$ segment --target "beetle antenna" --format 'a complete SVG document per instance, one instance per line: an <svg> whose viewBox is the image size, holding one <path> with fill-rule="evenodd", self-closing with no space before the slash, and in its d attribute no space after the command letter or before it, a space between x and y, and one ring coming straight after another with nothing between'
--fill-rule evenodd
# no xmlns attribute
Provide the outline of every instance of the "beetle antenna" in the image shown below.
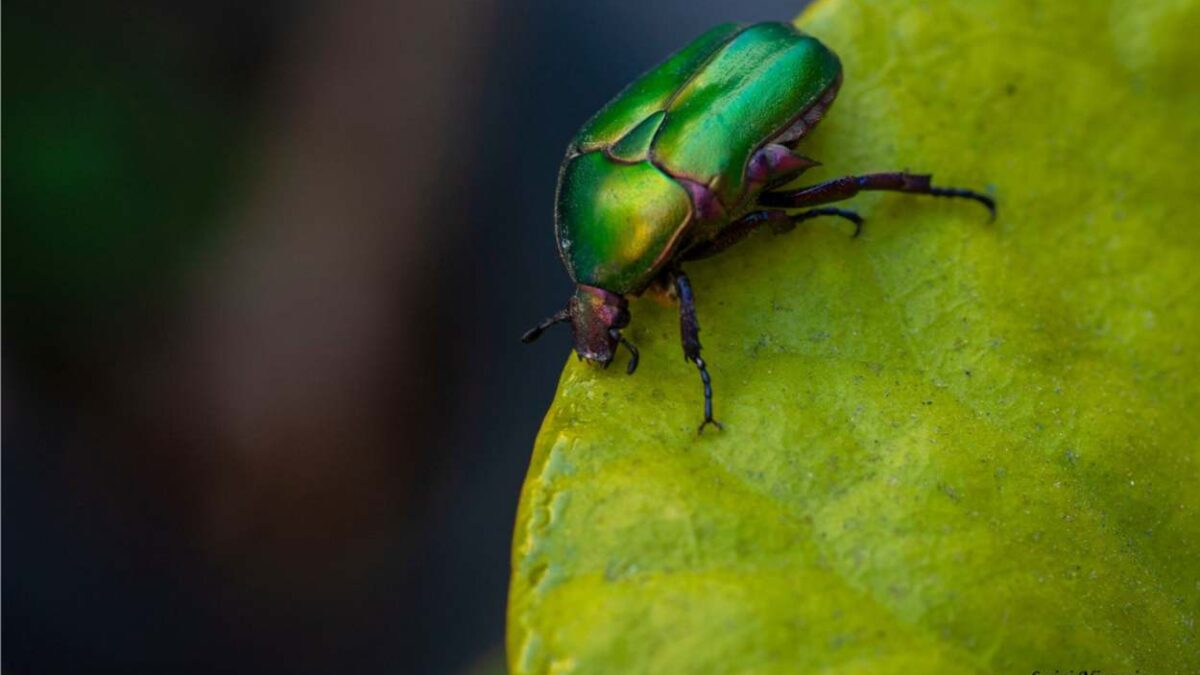
<svg viewBox="0 0 1200 675"><path fill-rule="evenodd" d="M630 351L631 356L627 368L627 374L633 375L637 367L639 358L639 353L636 347L617 330L613 329L609 333Z"/></svg>
<svg viewBox="0 0 1200 675"><path fill-rule="evenodd" d="M565 308L545 319L536 326L522 335L521 341L528 344L538 339L543 332L548 328L556 324L569 320L570 316L569 310Z"/></svg>

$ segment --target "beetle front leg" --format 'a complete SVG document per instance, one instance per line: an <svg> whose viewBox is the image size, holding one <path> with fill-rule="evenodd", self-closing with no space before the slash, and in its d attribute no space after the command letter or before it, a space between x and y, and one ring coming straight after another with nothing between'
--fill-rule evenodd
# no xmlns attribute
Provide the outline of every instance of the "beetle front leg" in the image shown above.
<svg viewBox="0 0 1200 675"><path fill-rule="evenodd" d="M680 270L673 271L674 283L678 296L680 305L681 341L685 359L694 363L699 371L704 389L704 419L697 432L701 434L709 423L722 430L724 426L713 418L713 396L711 379L704 361L700 356L701 346L698 335L700 331L695 311L694 298L688 277Z"/></svg>
<svg viewBox="0 0 1200 675"><path fill-rule="evenodd" d="M794 191L780 192L767 192L760 195L758 201L760 205L781 208L801 208L841 201L857 195L861 191L890 191L944 197L964 198L974 200L987 208L993 220L995 216L995 201L990 197L967 189L938 187L931 185L931 176L926 174L910 174L902 172L890 172L843 177Z"/></svg>

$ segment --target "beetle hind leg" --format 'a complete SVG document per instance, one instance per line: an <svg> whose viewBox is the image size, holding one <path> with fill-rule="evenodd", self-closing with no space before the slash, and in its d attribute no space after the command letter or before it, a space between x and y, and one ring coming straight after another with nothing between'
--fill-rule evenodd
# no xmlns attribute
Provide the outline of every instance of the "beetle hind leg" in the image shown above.
<svg viewBox="0 0 1200 675"><path fill-rule="evenodd" d="M931 186L928 194L932 196L939 197L964 198L973 200L987 208L989 212L989 222L994 222L996 215L996 207L994 199L988 196L968 189L947 187L949 188L937 187Z"/></svg>
<svg viewBox="0 0 1200 675"><path fill-rule="evenodd" d="M927 174L911 174L904 172L889 172L843 177L796 190L765 192L759 196L758 203L763 206L779 208L803 208L841 201L857 195L860 191L886 191L928 195L938 197L965 198L976 202L988 209L990 215L993 220L996 212L995 201L989 196L968 189L948 187L939 187L931 185L931 176Z"/></svg>

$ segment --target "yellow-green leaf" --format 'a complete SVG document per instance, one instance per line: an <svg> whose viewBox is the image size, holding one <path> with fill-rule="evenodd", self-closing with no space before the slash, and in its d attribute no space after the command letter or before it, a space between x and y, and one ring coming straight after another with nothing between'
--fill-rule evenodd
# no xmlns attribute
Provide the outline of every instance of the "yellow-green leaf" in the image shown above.
<svg viewBox="0 0 1200 675"><path fill-rule="evenodd" d="M569 361L535 448L515 527L508 642L510 669L518 673L1028 673L1086 669L1151 675L1200 672L1200 205L1200 3L1195 0L1052 2L1037 0L829 0L815 4L798 22L842 56L846 77L841 96L803 150L826 164L804 180L888 169L931 171L940 184L985 188L998 198L1000 217L989 226L979 205L909 196L866 194L847 204L869 218L863 236L852 240L837 222L813 223L785 236L758 235L716 258L689 266L724 432L697 436L702 394L695 370L681 359L676 311L645 297L633 304L630 336L643 352L636 376Z"/></svg>

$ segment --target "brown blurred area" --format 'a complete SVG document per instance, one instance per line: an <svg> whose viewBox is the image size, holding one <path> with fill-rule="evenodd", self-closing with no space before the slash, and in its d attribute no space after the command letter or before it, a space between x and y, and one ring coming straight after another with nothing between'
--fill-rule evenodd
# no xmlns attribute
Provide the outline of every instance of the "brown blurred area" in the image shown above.
<svg viewBox="0 0 1200 675"><path fill-rule="evenodd" d="M475 672L496 668L502 639L510 527L528 454L568 345L564 334L525 349L516 340L524 329L561 305L569 287L554 252L551 218L557 163L572 132L628 80L714 22L791 17L801 3L761 1L731 9L715 2L498 3L488 0L443 2L164 3L145 0L117 5L57 1L8 3L4 21L3 667L6 672Z"/></svg>
<svg viewBox="0 0 1200 675"><path fill-rule="evenodd" d="M436 317L430 286L438 281L430 253L453 246L455 223L440 221L437 197L470 188L451 141L471 120L469 112L483 102L459 86L476 78L492 16L491 2L406 4L373 0L319 7L293 42L269 106L281 112L260 129L263 164L230 226L238 233L207 253L172 361L185 364L186 378L161 377L162 400L183 401L200 425L193 436L218 455L199 458L206 484L198 525L214 557L252 564L265 583L287 586L309 578L354 577L360 560L374 558L384 530L398 528L415 483L427 468L423 451L440 433L429 423L449 402L434 384L439 375L427 357L439 327L415 325ZM341 569L331 569L333 551Z"/></svg>

